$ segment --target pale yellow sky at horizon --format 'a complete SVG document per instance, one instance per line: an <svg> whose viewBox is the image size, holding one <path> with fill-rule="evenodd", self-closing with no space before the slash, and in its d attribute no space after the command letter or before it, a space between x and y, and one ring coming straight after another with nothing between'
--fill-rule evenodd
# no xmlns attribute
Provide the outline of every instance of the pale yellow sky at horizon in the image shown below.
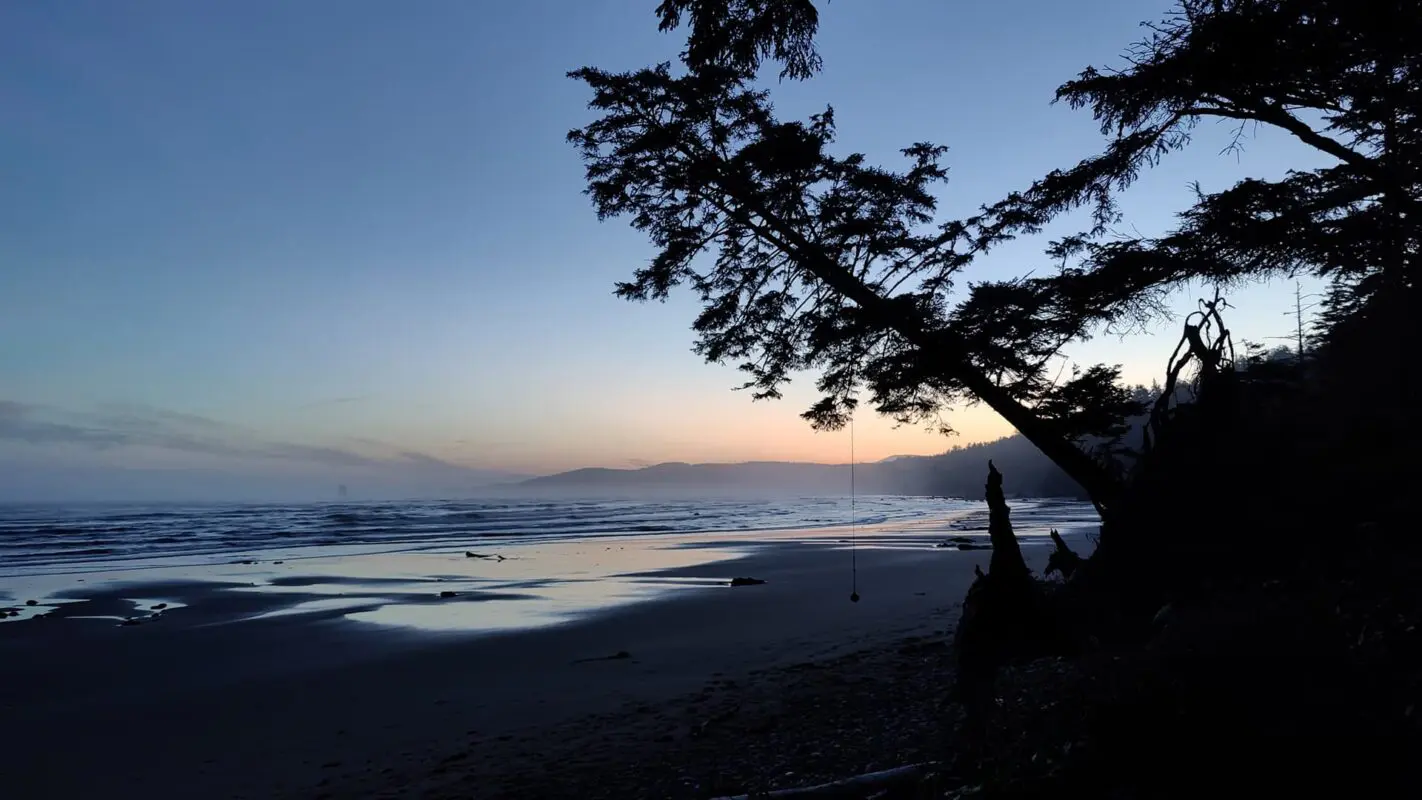
<svg viewBox="0 0 1422 800"><path fill-rule="evenodd" d="M777 401L751 404L743 395L733 395L734 402L750 406L735 413L713 413L703 416L694 427L679 427L645 416L643 426L616 424L604 429L583 429L576 438L570 436L561 446L540 447L538 453L530 452L530 442L511 440L478 447L483 453L469 452L478 446L453 444L428 448L431 453L464 465L532 473L561 471L585 467L630 468L665 462L714 463L757 461L796 461L822 463L849 463L851 456L851 431L817 431L797 415L806 406ZM858 462L874 461L897 455L934 455L960 445L992 440L1013 434L1013 429L994 412L982 406L951 411L946 418L959 432L948 437L919 425L895 426L895 422L865 409L857 416L853 433L853 455Z"/></svg>
<svg viewBox="0 0 1422 800"><path fill-rule="evenodd" d="M659 343L677 369L667 371L654 362L617 360L576 372L551 370L537 379L505 383L500 406L471 403L468 382L492 378L476 371L456 374L437 384L411 382L399 390L376 381L319 399L296 400L282 383L269 384L241 406L173 405L141 382L124 398L56 405L39 396L16 395L26 417L39 426L56 421L61 427L42 428L53 441L129 443L92 452L82 447L48 457L34 446L25 448L38 462L57 459L142 468L216 468L257 448L278 453L292 464L280 470L269 460L263 471L301 470L305 459L312 475L351 465L343 453L390 467L427 456L462 467L541 475L584 467L633 468L661 462L722 463L760 460L847 463L850 459L849 431L817 432L799 416L818 396L806 376L786 387L783 399L757 402L731 388L742 381L739 372L727 366L704 364L671 336ZM864 463L898 455L928 455L1013 434L1013 429L993 411L980 405L950 409L944 417L959 433L946 437L921 425L897 426L865 405L855 418L854 459ZM1178 335L1179 317L1128 339L1105 336L1073 350L1083 363L1121 362L1126 383L1147 385L1160 376ZM1237 303L1255 313L1237 315L1236 342L1251 339L1277 344L1291 326L1278 305L1280 285L1236 292ZM197 440L165 452L153 433L195 435ZM628 309L628 318L635 321L642 309Z"/></svg>
<svg viewBox="0 0 1422 800"><path fill-rule="evenodd" d="M587 393L575 415L567 412L536 413L540 404L559 391L557 382L531 385L524 404L534 411L523 418L492 420L473 412L453 428L445 426L454 411L431 406L428 428L409 417L382 426L384 434L413 448L467 466L540 474L584 467L625 468L664 462L714 463L761 460L848 463L850 455L849 432L817 432L799 416L818 396L811 381L803 377L786 387L783 399L754 402L746 392L732 391L742 377L731 367L700 363L695 354L683 354L674 375L629 366L604 375L619 388ZM873 461L897 455L933 455L964 445L998 439L1016 432L1000 416L982 404L949 409L944 418L958 433L946 437L919 424L898 426L864 404L856 417L854 448L857 461ZM1149 385L1162 377L1185 314L1194 308L1198 291L1185 290L1174 303L1175 316L1125 337L1104 335L1069 349L1080 363L1120 363L1125 384ZM1279 281L1236 290L1229 297L1243 311L1226 312L1237 346L1250 339L1277 346L1294 322L1286 316L1292 282ZM349 427L349 422L328 414L332 434ZM410 408L410 399L394 399L389 410ZM371 410L351 407L352 419ZM1309 282L1304 291L1318 291L1317 282ZM627 309L635 317L649 308Z"/></svg>

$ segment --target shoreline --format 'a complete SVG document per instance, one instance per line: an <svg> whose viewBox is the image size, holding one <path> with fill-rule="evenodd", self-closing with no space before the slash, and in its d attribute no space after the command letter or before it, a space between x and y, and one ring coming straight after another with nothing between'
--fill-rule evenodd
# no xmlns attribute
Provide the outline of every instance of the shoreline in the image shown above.
<svg viewBox="0 0 1422 800"><path fill-rule="evenodd" d="M948 498L931 509L904 507L903 503L926 503L936 498L860 496L859 519L849 522L849 509L835 507L849 498L802 498L794 502L764 502L768 507L746 515L696 511L701 501L651 502L646 512L628 517L605 509L603 518L584 518L578 503L567 502L562 509L544 513L549 503L511 508L515 516L505 528L496 518L507 506L473 511L439 502L425 516L401 514L401 504L386 503L302 506L239 506L162 511L142 504L134 512L117 511L113 504L100 504L97 515L75 515L72 507L56 506L40 516L7 518L0 512L0 591L7 581L39 576L176 568L202 569L245 560L343 558L423 552L436 553L462 546L523 546L601 540L774 535L930 523L938 519L981 516L987 511L982 501ZM1064 498L1014 498L1021 508L1031 511L1077 509L1073 524L1096 516L1088 503ZM123 538L144 527L155 527L130 543Z"/></svg>
<svg viewBox="0 0 1422 800"><path fill-rule="evenodd" d="M531 627L468 633L353 621L348 607L254 618L256 612L312 594L299 580L286 586L290 593L249 591L202 582L121 588L113 595L182 596L189 602L153 624L122 627L110 621L46 619L0 625L0 702L11 742L0 778L18 797L141 794L147 798L307 796L329 790L356 797L419 783L453 768L440 762L473 743L480 752L551 749L566 737L559 728L591 717L665 705L723 682L838 657L912 636L946 635L976 565L986 565L989 551L960 552L931 546L955 531L951 519L856 533L861 603L849 604L849 561L841 528L801 531L793 536L699 537L661 549L683 559L673 566L654 558L643 570L617 570L619 580L654 586L646 595ZM1024 524L1025 551L1039 569L1048 552ZM735 574L759 577L767 584L733 588L719 585ZM403 607L439 609L423 587L421 602L401 602ZM525 564L466 559L484 569ZM595 587L608 578L597 574L582 585ZM323 585L342 586L334 575L324 575ZM506 598L512 606L537 600Z"/></svg>

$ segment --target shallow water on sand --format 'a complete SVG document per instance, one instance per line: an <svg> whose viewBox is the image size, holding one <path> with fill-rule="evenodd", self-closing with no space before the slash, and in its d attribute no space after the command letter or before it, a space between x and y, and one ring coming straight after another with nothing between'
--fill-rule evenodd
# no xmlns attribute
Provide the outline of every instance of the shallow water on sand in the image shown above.
<svg viewBox="0 0 1422 800"><path fill-rule="evenodd" d="M0 577L44 571L72 571L86 564L101 567L120 561L173 559L188 563L214 563L259 551L319 547L344 553L441 548L513 540L559 541L594 537L699 532L798 529L854 523L868 525L919 519L973 508L974 502L919 497L860 497L851 505L848 497L814 497L766 500L697 499L682 501L436 501L373 503L318 503L302 505L0 505Z"/></svg>
<svg viewBox="0 0 1422 800"><path fill-rule="evenodd" d="M986 516L981 504L896 498L879 503L878 516L899 518L871 524L684 533L519 534L497 537L467 530L457 538L451 527L438 541L425 536L363 545L296 544L277 536L233 555L207 552L132 554L106 560L87 555L73 560L50 557L0 568L0 607L14 612L2 621L51 624L54 619L148 626L235 624L278 618L340 620L361 625L437 631L484 632L542 627L675 592L724 590L743 558L768 545L832 548L934 548L953 536L986 541ZM1049 527L1076 532L1096 524L1090 505L1055 501L1014 501L1014 526L1026 545L1042 542Z"/></svg>

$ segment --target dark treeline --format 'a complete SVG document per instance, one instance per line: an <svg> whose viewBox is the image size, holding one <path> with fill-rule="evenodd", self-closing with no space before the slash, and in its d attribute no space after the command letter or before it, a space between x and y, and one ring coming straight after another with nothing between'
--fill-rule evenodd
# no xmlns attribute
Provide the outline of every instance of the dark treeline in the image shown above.
<svg viewBox="0 0 1422 800"><path fill-rule="evenodd" d="M992 512L993 561L968 594L956 633L953 741L933 781L903 796L1042 797L1188 797L1220 793L1418 796L1422 784L1409 760L1422 742L1421 544L1413 531L1419 397L1415 358L1422 332L1422 213L1422 3L1408 0L1181 0L1112 66L1086 69L1060 86L1057 99L1099 121L1103 147L962 219L939 219L934 194L947 177L944 147L921 141L905 146L902 169L881 168L836 147L833 109L801 121L777 118L763 77L810 81L822 67L814 33L833 5L803 0L664 0L657 10L663 29L688 34L680 62L619 74L588 67L572 74L591 88L596 120L568 136L584 155L590 196L602 217L627 217L660 251L617 292L631 300L659 299L686 285L704 302L694 326L704 358L741 363L757 396L771 399L794 372L816 370L823 398L804 414L814 426L840 428L861 403L903 421L934 420L947 405L980 401L1012 423L1022 438L942 456L982 459L994 448L1030 445L1095 503L1104 522L1094 553L1056 553L1065 581L1044 581L1025 569L1002 497L1050 477L998 459L978 465ZM1191 145L1193 126L1217 120L1280 132L1307 146L1311 159L1278 177L1246 177L1220 191L1188 193L1172 229L1147 237L1129 227L1131 186L1143 172ZM1257 353L1230 336L1228 292L1242 284L1302 275L1323 277L1330 288L1302 353ZM1202 296L1173 353L1163 353L1157 393L1126 387L1112 365L1081 366L1058 379L1063 346L1163 316L1165 299L1185 290ZM1049 222L1086 218L1080 229L1045 243L1034 274L964 285L959 273L1006 240L1038 235Z"/></svg>

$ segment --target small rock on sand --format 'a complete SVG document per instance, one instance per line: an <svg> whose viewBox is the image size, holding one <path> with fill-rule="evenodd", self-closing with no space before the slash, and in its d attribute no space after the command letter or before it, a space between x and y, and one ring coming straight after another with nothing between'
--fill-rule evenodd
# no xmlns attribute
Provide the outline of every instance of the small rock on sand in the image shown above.
<svg viewBox="0 0 1422 800"><path fill-rule="evenodd" d="M573 663L583 663L599 661L608 661L630 659L632 655L627 651L619 651L610 655L598 657L591 657L578 659Z"/></svg>
<svg viewBox="0 0 1422 800"><path fill-rule="evenodd" d="M444 590L439 593L439 597L444 598L449 598L456 597L458 593L454 591L448 590Z"/></svg>

